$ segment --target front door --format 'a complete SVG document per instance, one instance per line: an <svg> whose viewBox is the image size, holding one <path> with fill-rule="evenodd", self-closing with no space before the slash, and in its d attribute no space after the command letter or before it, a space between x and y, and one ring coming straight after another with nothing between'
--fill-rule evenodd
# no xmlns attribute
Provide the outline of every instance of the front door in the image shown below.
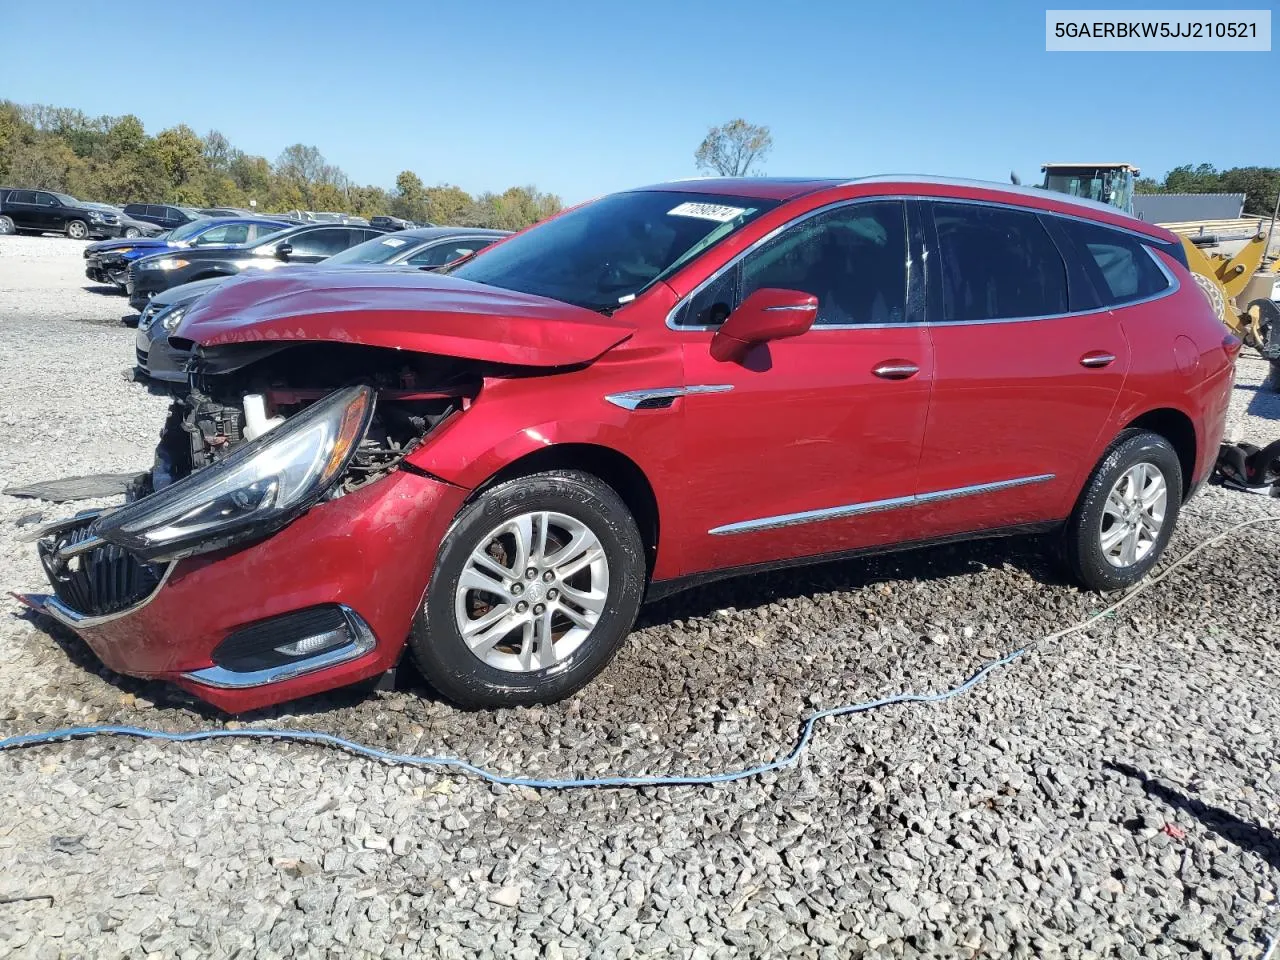
<svg viewBox="0 0 1280 960"><path fill-rule="evenodd" d="M712 570L833 553L913 539L918 535L918 509L912 505L934 366L928 331L908 312L910 278L905 206L901 201L869 200L840 205L803 218L751 252L698 291L675 314L672 326L682 335L686 393L680 400L688 466L680 508L685 570ZM708 351L714 330L750 292L765 287L801 290L819 297L816 325L799 337L757 345L739 362L717 362Z"/></svg>
<svg viewBox="0 0 1280 960"><path fill-rule="evenodd" d="M1109 419L1129 365L1129 348L1116 317L1104 308L1089 309L1091 291L1076 289L1077 271L1070 271L1043 218L1031 211L989 205L937 202L932 207L938 257L930 279L931 328L937 368L920 472L920 495L929 507L928 526L932 536L1017 526L1064 518L1070 510L1101 428Z"/></svg>

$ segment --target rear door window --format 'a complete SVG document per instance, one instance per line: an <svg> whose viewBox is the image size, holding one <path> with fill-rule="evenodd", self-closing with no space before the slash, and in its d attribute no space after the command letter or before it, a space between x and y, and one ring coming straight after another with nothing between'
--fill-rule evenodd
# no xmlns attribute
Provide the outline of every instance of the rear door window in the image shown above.
<svg viewBox="0 0 1280 960"><path fill-rule="evenodd" d="M932 204L940 258L942 322L968 322L1053 316L1069 312L1066 263L1036 214L1024 211L973 204L937 202Z"/></svg>
<svg viewBox="0 0 1280 960"><path fill-rule="evenodd" d="M1093 285L1107 306L1116 306L1158 295L1170 287L1170 279L1155 261L1152 254L1139 239L1129 234L1097 225L1073 221L1066 223L1066 230L1075 242Z"/></svg>

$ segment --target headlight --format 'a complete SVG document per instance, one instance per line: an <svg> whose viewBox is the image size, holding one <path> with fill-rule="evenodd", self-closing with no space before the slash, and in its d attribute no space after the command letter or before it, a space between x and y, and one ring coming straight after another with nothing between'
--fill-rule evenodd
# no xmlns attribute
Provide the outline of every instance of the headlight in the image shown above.
<svg viewBox="0 0 1280 960"><path fill-rule="evenodd" d="M171 333L176 329L192 303L186 302L170 308L166 311L162 311L154 318L152 322L159 321L166 332Z"/></svg>
<svg viewBox="0 0 1280 960"><path fill-rule="evenodd" d="M167 257L156 260L143 262L138 269L164 270L166 271L180 269L188 265L190 261L180 258Z"/></svg>
<svg viewBox="0 0 1280 960"><path fill-rule="evenodd" d="M131 252L135 248L129 247L123 247L110 251L111 255L116 256L123 256Z"/></svg>
<svg viewBox="0 0 1280 960"><path fill-rule="evenodd" d="M220 462L200 470L158 492L101 517L91 528L93 534L120 546L146 561L163 561L217 549L234 542L274 532L319 500L347 468L368 428L374 409L374 391L362 385L337 390L267 433L247 443Z"/></svg>
<svg viewBox="0 0 1280 960"><path fill-rule="evenodd" d="M87 218L91 221L99 222L104 220L104 216L101 212L95 211L90 211Z"/></svg>

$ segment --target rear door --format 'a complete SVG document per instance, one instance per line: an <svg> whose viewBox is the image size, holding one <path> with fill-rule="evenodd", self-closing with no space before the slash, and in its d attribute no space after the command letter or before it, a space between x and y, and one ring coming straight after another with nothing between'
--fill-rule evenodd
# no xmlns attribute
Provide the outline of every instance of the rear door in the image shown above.
<svg viewBox="0 0 1280 960"><path fill-rule="evenodd" d="M929 269L930 326L937 366L920 470L920 497L933 505L927 522L932 536L1017 526L1066 517L1072 506L1100 430L1108 420L1129 367L1129 347L1116 316L1101 306L1077 262L1055 242L1053 218L1028 210L991 204L930 201L934 230Z"/></svg>
<svg viewBox="0 0 1280 960"><path fill-rule="evenodd" d="M916 313L923 300L922 270L909 270L906 206L901 200L872 199L838 205L801 218L705 284L673 314L671 325L684 342L685 390L671 413L657 408L645 416L683 415L687 445L682 457L686 483L681 501L685 569L708 570L820 555L910 540L920 536L920 511L912 505L934 366L927 330ZM715 329L748 294L765 286L812 292L819 300L818 320L805 335L755 346L740 362L717 362L708 350Z"/></svg>
<svg viewBox="0 0 1280 960"><path fill-rule="evenodd" d="M43 229L40 208L36 201L36 192L27 190L11 190L4 209L19 229Z"/></svg>

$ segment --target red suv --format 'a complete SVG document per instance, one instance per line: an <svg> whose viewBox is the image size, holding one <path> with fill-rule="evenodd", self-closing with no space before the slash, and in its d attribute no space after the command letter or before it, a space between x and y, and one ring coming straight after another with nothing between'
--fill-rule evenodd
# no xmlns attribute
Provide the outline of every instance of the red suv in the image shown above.
<svg viewBox="0 0 1280 960"><path fill-rule="evenodd" d="M615 194L568 211L437 274L394 268L372 271L281 270L228 282L189 311L173 338L194 351L188 392L173 404L151 472L129 504L43 530L39 549L56 593L32 600L79 633L114 671L171 680L228 711L245 710L358 681L394 666L407 644L431 684L460 705L493 706L551 701L576 691L608 662L628 633L641 601L714 577L959 538L1056 530L1067 562L1084 586L1105 591L1133 584L1159 559L1184 501L1208 477L1223 430L1237 347L1191 278L1174 235L1100 205L1035 190L931 179L887 177L852 180L729 179L673 183Z"/></svg>

